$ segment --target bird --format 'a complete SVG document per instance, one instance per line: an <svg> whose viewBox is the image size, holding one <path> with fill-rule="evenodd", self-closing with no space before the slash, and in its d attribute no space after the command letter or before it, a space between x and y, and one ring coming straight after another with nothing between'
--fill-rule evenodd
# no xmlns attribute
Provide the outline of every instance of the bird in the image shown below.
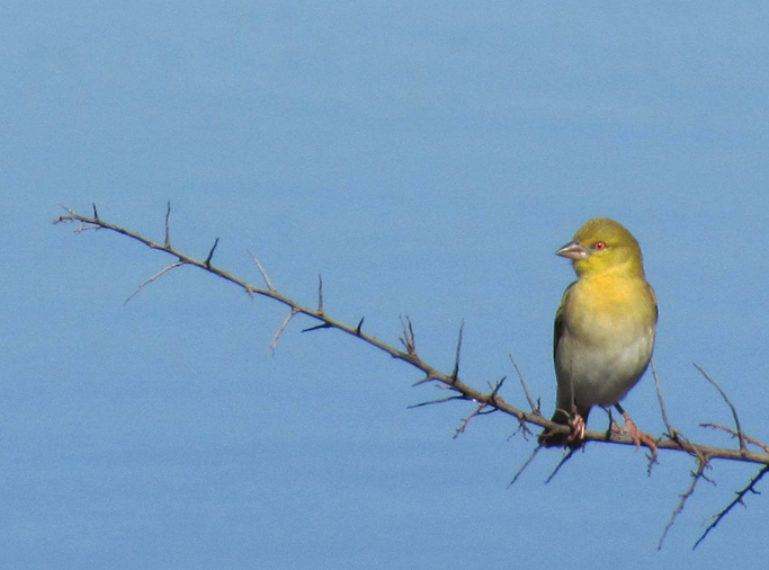
<svg viewBox="0 0 769 570"><path fill-rule="evenodd" d="M556 251L557 255L571 260L577 279L566 288L555 317L553 351L557 388L556 408L551 421L571 426L570 434L545 429L538 438L540 445L547 447L568 446L574 449L583 445L587 419L593 406L608 408L613 405L625 419L625 428L638 448L641 442L656 451L655 438L640 431L619 403L638 382L648 367L654 346L658 311L655 292L645 278L642 253L637 240L623 225L610 218L593 218L586 222L574 235L571 241Z"/></svg>

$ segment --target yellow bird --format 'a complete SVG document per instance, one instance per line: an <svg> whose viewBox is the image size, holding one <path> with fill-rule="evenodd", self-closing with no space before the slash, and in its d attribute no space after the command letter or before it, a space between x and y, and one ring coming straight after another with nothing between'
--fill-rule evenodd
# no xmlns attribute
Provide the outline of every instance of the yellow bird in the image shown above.
<svg viewBox="0 0 769 570"><path fill-rule="evenodd" d="M583 444L588 414L593 406L615 406L625 419L625 427L638 446L641 441L655 448L653 437L639 431L619 403L645 372L652 354L658 312L655 293L645 278L641 250L637 241L627 229L611 218L593 218L586 223L575 233L573 240L555 253L571 260L578 279L566 288L555 318L554 337L554 361L558 387L556 409L551 421L572 426L571 435L543 431L539 438L541 445L578 447Z"/></svg>

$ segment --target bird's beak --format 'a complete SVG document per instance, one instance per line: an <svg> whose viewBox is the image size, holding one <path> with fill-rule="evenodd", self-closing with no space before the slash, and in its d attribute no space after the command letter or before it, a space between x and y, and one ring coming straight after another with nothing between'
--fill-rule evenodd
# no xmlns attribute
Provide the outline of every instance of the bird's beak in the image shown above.
<svg viewBox="0 0 769 570"><path fill-rule="evenodd" d="M583 259L588 256L588 252L585 247L576 241L572 241L556 251L557 255L574 260L578 260Z"/></svg>

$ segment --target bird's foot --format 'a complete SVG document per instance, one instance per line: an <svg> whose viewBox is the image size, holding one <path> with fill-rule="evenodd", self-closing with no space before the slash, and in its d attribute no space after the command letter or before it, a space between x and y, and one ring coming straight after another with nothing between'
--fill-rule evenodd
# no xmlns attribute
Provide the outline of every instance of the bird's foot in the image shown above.
<svg viewBox="0 0 769 570"><path fill-rule="evenodd" d="M573 449L576 449L584 445L586 427L586 423L583 417L574 409L570 416L564 409L557 409L551 421L560 424L567 424L571 430L568 434L560 432L555 433L547 429L542 432L538 438L540 445L547 447L563 447L567 446Z"/></svg>
<svg viewBox="0 0 769 570"><path fill-rule="evenodd" d="M569 424L571 428L571 432L568 438L569 447L576 448L584 445L586 427L586 423L583 417L575 410L569 421Z"/></svg>
<svg viewBox="0 0 769 570"><path fill-rule="evenodd" d="M643 432L638 429L635 423L629 415L624 411L622 415L625 422L624 431L631 437L637 449L642 444L650 448L653 455L656 456L657 450L657 446L655 438L649 434Z"/></svg>

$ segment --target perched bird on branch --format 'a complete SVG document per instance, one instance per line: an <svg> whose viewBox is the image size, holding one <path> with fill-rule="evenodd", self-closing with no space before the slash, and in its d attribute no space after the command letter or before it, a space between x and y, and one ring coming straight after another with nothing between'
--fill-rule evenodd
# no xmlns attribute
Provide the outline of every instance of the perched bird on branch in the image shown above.
<svg viewBox="0 0 769 570"><path fill-rule="evenodd" d="M594 218L585 223L575 234L572 240L555 253L571 260L578 279L566 288L555 318L554 337L554 361L558 387L556 409L551 421L572 426L570 434L553 433L546 430L538 437L543 446L569 446L575 448L583 444L588 415L593 406L615 406L625 419L625 428L637 445L641 442L656 447L652 437L640 431L618 403L639 380L648 366L653 349L658 311L654 291L645 279L641 249L632 234L618 222L607 218Z"/></svg>

